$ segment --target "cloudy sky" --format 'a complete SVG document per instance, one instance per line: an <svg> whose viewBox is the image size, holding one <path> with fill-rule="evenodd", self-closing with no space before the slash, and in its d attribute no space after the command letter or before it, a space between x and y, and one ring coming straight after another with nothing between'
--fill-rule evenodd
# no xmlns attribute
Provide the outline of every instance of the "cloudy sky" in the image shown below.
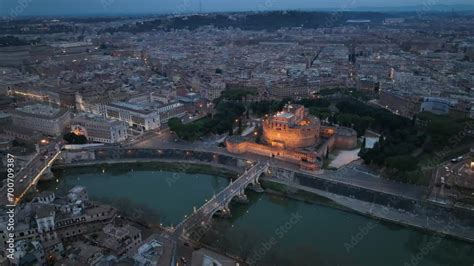
<svg viewBox="0 0 474 266"><path fill-rule="evenodd" d="M421 6L462 4L463 5L473 5L474 1L470 0L398 0L392 1L370 0L0 0L0 16L10 16L15 13L16 16L49 15L57 16L64 15L94 15L101 14L105 15L124 14L181 13L199 11L199 1L201 1L203 11L258 11L288 9L306 9L329 8L348 10L359 7L389 7L423 5Z"/></svg>

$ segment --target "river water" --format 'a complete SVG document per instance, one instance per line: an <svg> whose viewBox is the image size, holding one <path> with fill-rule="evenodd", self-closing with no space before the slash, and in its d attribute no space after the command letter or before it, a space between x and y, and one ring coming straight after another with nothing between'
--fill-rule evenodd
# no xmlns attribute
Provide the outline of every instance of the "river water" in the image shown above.
<svg viewBox="0 0 474 266"><path fill-rule="evenodd" d="M401 226L377 221L357 214L328 207L318 204L312 204L266 193L260 194L249 192L250 204L235 204L231 206L233 217L229 219L214 218L213 230L202 240L227 252L245 257L257 265L438 265L470 266L474 265L474 245ZM228 179L207 174L175 173L163 170L138 167L132 171L129 167L103 166L65 169L55 173L58 180L38 186L42 188L57 189L58 193L63 193L76 184L87 187L90 197L115 205L149 221L169 225L175 225L193 211L193 205L197 208L204 202L226 186Z"/></svg>

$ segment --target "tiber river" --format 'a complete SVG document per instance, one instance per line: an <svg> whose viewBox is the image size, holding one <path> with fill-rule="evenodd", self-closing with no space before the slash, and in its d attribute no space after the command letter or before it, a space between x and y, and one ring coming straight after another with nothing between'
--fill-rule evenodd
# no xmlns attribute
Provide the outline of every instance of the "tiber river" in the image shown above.
<svg viewBox="0 0 474 266"><path fill-rule="evenodd" d="M474 266L474 245L449 238L445 238L410 228L388 223L382 223L357 214L316 204L311 204L265 193L260 194L249 192L250 205L232 205L232 219L214 219L213 231L204 237L203 241L232 254L236 254L254 261L258 265L397 265L433 265ZM193 211L193 205L197 208L207 199L225 187L230 182L226 178L203 174L175 173L154 168L139 166L132 170L130 166L103 166L65 169L56 173L58 180L46 185L51 189L57 189L58 193L64 192L76 184L87 187L90 197L110 203L122 209L128 210L130 215L166 225L175 225Z"/></svg>

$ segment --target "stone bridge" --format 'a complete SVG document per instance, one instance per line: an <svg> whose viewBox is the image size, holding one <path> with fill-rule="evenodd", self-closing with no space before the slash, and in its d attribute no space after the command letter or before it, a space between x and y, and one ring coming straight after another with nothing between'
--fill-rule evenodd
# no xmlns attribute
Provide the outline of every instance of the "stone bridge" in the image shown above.
<svg viewBox="0 0 474 266"><path fill-rule="evenodd" d="M7 178L0 191L1 194L7 196L0 199L0 203L3 205L11 205L20 203L23 198L28 192L30 189L34 188L40 179L46 176L51 177L50 166L57 160L61 153L60 146L51 144L47 146L39 152L32 159L23 169L16 173L12 173L12 178Z"/></svg>
<svg viewBox="0 0 474 266"><path fill-rule="evenodd" d="M260 186L259 179L262 174L268 171L270 164L267 162L258 162L242 161L230 155L217 155L213 153L195 151L175 150L143 149L128 149L106 148L91 148L78 150L71 152L86 156L87 158L78 158L77 162L93 162L97 163L115 159L135 159L140 158L159 159L185 159L189 160L196 159L200 161L219 164L225 164L229 163L235 168L249 167L249 163L254 164L240 175L237 179L233 181L223 190L214 196L202 206L185 219L173 229L174 235L177 237L184 236L198 225L207 223L217 213L226 216L230 215L229 203L233 200L240 202L246 202L247 198L245 194L245 189L251 188L257 191L263 191ZM58 159L64 163L64 158L60 159L62 157L67 156L68 152L63 152L57 147L48 149L30 163L27 168L23 169L19 174L23 177L26 173L28 177L21 183L16 179L15 203L20 202L23 197L30 189L34 187L40 178L45 174L47 174L52 164ZM48 154L48 157L44 159L43 154Z"/></svg>
<svg viewBox="0 0 474 266"><path fill-rule="evenodd" d="M213 197L179 224L175 227L174 234L177 238L181 236L187 237L193 228L199 225L205 225L217 212L221 212L224 215L230 215L229 203L234 199L242 200L246 200L245 190L248 186L252 186L254 188L260 188L259 181L259 177L269 169L269 163L259 162L247 170L234 181L229 184L226 188Z"/></svg>

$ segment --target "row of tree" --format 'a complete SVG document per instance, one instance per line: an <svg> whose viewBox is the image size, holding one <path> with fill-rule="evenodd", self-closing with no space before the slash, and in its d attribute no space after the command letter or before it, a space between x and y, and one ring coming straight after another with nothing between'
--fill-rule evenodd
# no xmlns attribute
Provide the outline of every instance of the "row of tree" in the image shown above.
<svg viewBox="0 0 474 266"><path fill-rule="evenodd" d="M450 144L450 139L469 125L471 119L455 119L445 116L439 116L427 113L420 114L412 120L394 114L384 109L368 105L356 98L349 98L337 99L334 103L325 98L319 99L304 99L294 103L303 105L309 109L310 113L323 119L327 119L331 124L337 124L355 129L359 136L363 136L368 129L378 132L382 134L378 143L371 149L362 148L360 154L365 163L380 166L390 172L390 177L406 182L416 182L420 175L419 156L425 154L429 155ZM245 90L236 89L226 91L215 102L217 106L215 114L199 121L185 125L178 119L172 119L169 123L171 130L175 131L180 138L192 141L210 133L222 134L228 131L231 136L236 125L241 127L243 115L251 110L254 115L262 116L280 111L290 99L285 99L280 101L268 100L247 104L245 100L252 93ZM472 140L468 135L464 134L463 138Z"/></svg>
<svg viewBox="0 0 474 266"><path fill-rule="evenodd" d="M218 134L222 134L229 131L229 135L233 135L233 129L236 124L240 126L242 122L241 118L245 111L245 108L242 103L231 101L222 101L218 103L214 116L209 115L208 117L188 124L183 124L179 118L170 119L168 123L170 130L175 132L180 139L191 141L196 140L210 133Z"/></svg>

